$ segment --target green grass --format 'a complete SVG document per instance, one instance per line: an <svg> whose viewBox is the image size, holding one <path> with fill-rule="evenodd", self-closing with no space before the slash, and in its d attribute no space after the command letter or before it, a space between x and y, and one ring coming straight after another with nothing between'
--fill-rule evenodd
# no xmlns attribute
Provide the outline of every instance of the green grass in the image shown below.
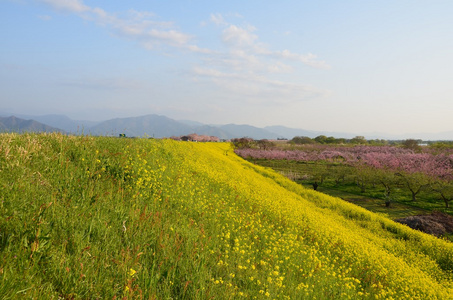
<svg viewBox="0 0 453 300"><path fill-rule="evenodd" d="M135 140L100 137L26 134L22 135L0 135L0 186L2 190L0 198L0 299L26 298L31 299L83 299L144 298L148 299L177 298L207 298L216 291L206 288L211 279L211 268L216 265L216 258L203 250L207 242L202 236L203 225L198 214L176 209L177 203L160 196L163 180L151 176L144 189L139 181L140 165L145 165L147 174L159 174L163 162L172 160L172 154L158 145L162 142L155 140ZM172 186L172 181L167 179L168 187ZM153 155L146 148L156 151Z"/></svg>
<svg viewBox="0 0 453 300"><path fill-rule="evenodd" d="M411 230L402 225L341 200L305 189L273 171L250 164L234 155L228 144L181 143L165 140L130 139L52 134L1 134L0 140L0 299L236 299L240 297L247 299L339 299L412 298L451 299L453 288L453 246L445 241Z"/></svg>

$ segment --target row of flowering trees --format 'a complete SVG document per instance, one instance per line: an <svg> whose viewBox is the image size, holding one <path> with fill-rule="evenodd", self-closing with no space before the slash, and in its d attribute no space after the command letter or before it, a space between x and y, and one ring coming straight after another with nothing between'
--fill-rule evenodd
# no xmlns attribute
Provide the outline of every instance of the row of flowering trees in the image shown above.
<svg viewBox="0 0 453 300"><path fill-rule="evenodd" d="M334 163L346 168L333 168L329 170L322 170L318 175L321 181L326 176L333 176L339 180L345 176L345 172L354 173L357 185L364 190L368 184L380 184L385 190L387 198L396 186L402 186L410 192L414 201L422 189L430 189L438 194L448 208L450 203L453 199L453 154L447 151L435 153L429 149L421 152L415 152L409 149L387 146L367 146L339 147L308 147L303 150L286 150L272 149L264 151L259 149L246 148L242 149L236 149L236 153L245 158L275 160L289 160L311 162L321 162Z"/></svg>

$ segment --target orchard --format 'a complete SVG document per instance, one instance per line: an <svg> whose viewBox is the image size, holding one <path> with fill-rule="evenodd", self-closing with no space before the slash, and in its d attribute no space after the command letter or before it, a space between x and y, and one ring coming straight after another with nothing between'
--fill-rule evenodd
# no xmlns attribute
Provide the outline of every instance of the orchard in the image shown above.
<svg viewBox="0 0 453 300"><path fill-rule="evenodd" d="M363 193L368 187L379 185L383 190L385 201L390 201L395 188L406 190L410 196L410 200L415 202L421 191L432 193L445 204L445 209L449 209L450 203L453 199L453 155L449 148L441 150L431 147L410 149L405 147L357 145L353 146L323 145L314 145L310 144L298 149L288 150L274 147L268 150L253 148L243 148L235 150L237 154L244 158L255 161L260 160L266 160L270 161L279 160L310 163L314 165L310 174L301 174L310 176L312 181L318 184L322 184L326 178L334 179L338 185L347 178L354 181Z"/></svg>

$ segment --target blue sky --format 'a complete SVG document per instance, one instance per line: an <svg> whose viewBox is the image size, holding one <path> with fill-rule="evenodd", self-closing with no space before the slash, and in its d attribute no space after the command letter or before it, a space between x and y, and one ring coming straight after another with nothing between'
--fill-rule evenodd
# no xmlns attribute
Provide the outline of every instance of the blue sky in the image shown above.
<svg viewBox="0 0 453 300"><path fill-rule="evenodd" d="M409 134L419 132L453 131L453 1L148 1L32 0L0 0L0 112L28 114L64 114L75 119L102 120L111 118L158 114L177 119L188 119L210 124L248 124L257 126L278 125L304 129L364 133Z"/></svg>

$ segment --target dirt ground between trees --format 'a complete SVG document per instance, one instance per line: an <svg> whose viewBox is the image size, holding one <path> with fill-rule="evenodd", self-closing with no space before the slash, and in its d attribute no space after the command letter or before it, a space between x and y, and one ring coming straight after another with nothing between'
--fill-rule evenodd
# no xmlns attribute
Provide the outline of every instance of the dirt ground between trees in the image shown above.
<svg viewBox="0 0 453 300"><path fill-rule="evenodd" d="M400 223L405 224L411 228L430 234L437 236L440 236L453 233L453 216L440 212L433 212L432 214L426 215L411 216L403 218L396 219L395 221Z"/></svg>

